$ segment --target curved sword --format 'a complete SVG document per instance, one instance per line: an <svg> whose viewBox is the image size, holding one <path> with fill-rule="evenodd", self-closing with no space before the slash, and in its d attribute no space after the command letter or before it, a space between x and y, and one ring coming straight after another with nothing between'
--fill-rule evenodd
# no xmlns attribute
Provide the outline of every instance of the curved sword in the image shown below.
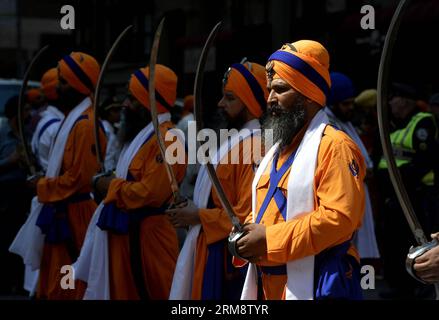
<svg viewBox="0 0 439 320"><path fill-rule="evenodd" d="M235 214L232 207L216 174L216 170L208 160L205 165L207 170L208 175L221 203L222 206L226 212L230 219L234 229L228 238L228 246L229 252L233 255L243 260L247 260L240 256L236 246L237 241L245 235L243 228L238 218ZM222 22L218 22L214 27L209 35L203 48L198 63L194 84L194 110L195 116L197 137L199 132L203 128L202 109L202 91L204 74L204 70L208 55L210 49L217 34ZM197 138L197 149L200 149L200 144Z"/></svg>
<svg viewBox="0 0 439 320"><path fill-rule="evenodd" d="M208 37L201 53L197 68L194 85L194 110L196 122L196 129L197 135L200 130L203 129L202 108L202 90L204 74L204 70L209 51L217 34L222 22L218 22L214 27ZM215 188L221 204L230 218L233 225L238 231L242 231L242 227L238 218L237 218L217 176L215 169L211 163L208 160L205 165L210 179L214 188ZM200 144L197 139L197 148L200 148Z"/></svg>
<svg viewBox="0 0 439 320"><path fill-rule="evenodd" d="M49 46L47 45L39 50L35 55L31 61L23 77L22 84L19 95L18 108L18 129L21 142L22 142L25 159L29 169L31 176L33 176L37 173L35 164L32 160L31 154L32 154L26 139L24 129L24 121L23 117L25 100L25 94L31 71L34 65L41 55L41 54L47 50Z"/></svg>
<svg viewBox="0 0 439 320"><path fill-rule="evenodd" d="M165 17L163 17L158 26L154 37L153 44L150 57L148 90L149 92L149 101L150 105L152 122L159 146L160 152L163 159L170 184L172 192L173 200L173 205L177 205L185 201L185 200L180 194L177 180L172 169L171 165L167 162L166 157L166 148L164 140L159 127L158 119L158 115L156 102L155 95L155 72L160 41L162 31L165 20Z"/></svg>
<svg viewBox="0 0 439 320"><path fill-rule="evenodd" d="M99 119L98 112L100 92L104 73L114 53L117 49L121 41L133 26L134 25L128 25L119 35L113 44L108 53L101 68L100 72L95 89L94 96L93 106L94 114L94 134L96 150L97 158L100 169L99 172L105 172L104 162L104 158L101 152L101 146L99 136Z"/></svg>
<svg viewBox="0 0 439 320"><path fill-rule="evenodd" d="M436 240L428 242L424 232L418 220L405 187L400 173L396 165L390 138L390 131L388 125L388 103L387 99L388 93L388 82L393 48L396 41L397 32L402 21L403 15L409 4L410 0L401 0L392 18L385 41L379 67L377 90L377 101L378 121L381 141L383 148L384 156L387 162L391 181L406 219L413 234L419 246L415 248L411 248L409 253L406 267L408 272L416 279L422 282L416 275L413 269L414 259L438 244ZM438 300L439 298L439 285L436 285L436 294Z"/></svg>

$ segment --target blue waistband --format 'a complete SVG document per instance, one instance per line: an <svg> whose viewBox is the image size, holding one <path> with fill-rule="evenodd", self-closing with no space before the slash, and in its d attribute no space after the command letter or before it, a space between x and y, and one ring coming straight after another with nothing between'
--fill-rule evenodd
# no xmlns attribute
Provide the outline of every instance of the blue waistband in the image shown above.
<svg viewBox="0 0 439 320"><path fill-rule="evenodd" d="M90 193L78 193L80 194L75 194L64 200L51 204L45 204L42 209L37 219L36 224L46 236L46 242L54 244L62 242L71 238L71 234L67 216L67 210L68 204L77 203L91 199Z"/></svg>
<svg viewBox="0 0 439 320"><path fill-rule="evenodd" d="M274 266L258 266L258 268L263 274L270 275L286 275L287 273L287 269L285 263L284 265Z"/></svg>
<svg viewBox="0 0 439 320"><path fill-rule="evenodd" d="M144 207L132 210L125 211L118 208L116 206L114 203L107 203L102 210L98 220L97 225L100 229L110 231L119 234L127 234L129 231L130 224L135 223L139 223L145 218L151 216L160 215L164 214L168 207L168 205L166 204L158 208L154 207Z"/></svg>

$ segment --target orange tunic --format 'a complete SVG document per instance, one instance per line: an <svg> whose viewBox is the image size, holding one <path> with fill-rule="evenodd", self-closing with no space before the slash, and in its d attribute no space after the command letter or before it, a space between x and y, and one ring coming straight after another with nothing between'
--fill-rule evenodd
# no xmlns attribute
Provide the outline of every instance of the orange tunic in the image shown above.
<svg viewBox="0 0 439 320"><path fill-rule="evenodd" d="M235 213L242 223L246 218L251 209L251 187L255 172L255 164L251 161L255 160L258 163L260 159L253 159L254 152L253 148L250 153L243 146L243 141L234 147L239 149L239 160L238 164L218 164L216 171L218 178ZM199 209L199 213L202 227L199 235L197 241L194 276L192 291L192 299L200 300L202 296L203 279L208 255L208 245L227 238L233 228L229 217L223 208L215 190L212 187L211 196L215 207L211 209ZM253 141L252 145L256 146L259 145L260 136L252 136ZM229 151L229 160L233 157L230 155L237 151ZM231 274L225 274L226 278L234 276ZM226 247L224 250L228 253Z"/></svg>
<svg viewBox="0 0 439 320"><path fill-rule="evenodd" d="M285 222L278 208L274 199L272 199L260 223L266 225L267 255L259 264L263 266L273 266L285 264L289 261L303 258L311 255L315 255L326 249L342 243L350 239L355 231L360 227L364 210L364 186L363 181L366 169L360 150L346 134L327 125L324 132L319 149L316 167L314 184L315 206L316 210L300 217ZM262 280L265 299L274 299L279 300L285 298L286 275L270 275L262 274ZM257 205L257 213L264 200L269 187L271 162L261 177L256 189ZM291 147L280 155L277 170L297 147L297 143L303 136L303 131L300 138L296 138ZM289 169L278 184L285 196L288 192L287 187L290 170ZM358 164L358 174L352 173L349 167L353 160ZM348 253L359 260L355 247L351 246ZM250 214L246 221L251 222L254 214Z"/></svg>
<svg viewBox="0 0 439 320"><path fill-rule="evenodd" d="M154 135L141 147L130 164L129 171L135 181L129 181L119 178L112 180L104 204L113 203L120 209L129 210L145 207L160 207L165 203L169 203L172 195L170 184L160 152L156 136ZM168 299L179 250L178 242L175 230L165 215L153 215L145 218L141 221L140 232L140 247L144 285L149 299ZM128 235L108 232L109 243L110 287L111 299L140 299L131 267L130 240ZM172 168L178 182L181 182L185 174L186 164L174 164ZM167 130L175 126L170 122L164 122L159 126L164 137ZM173 142L164 142L168 146Z"/></svg>
<svg viewBox="0 0 439 320"><path fill-rule="evenodd" d="M91 192L91 180L98 170L98 165L95 152L94 133L94 119L93 110L90 106L80 115L86 117L75 124L70 133L66 145L62 161L61 174L55 178L43 178L39 180L37 187L38 200L42 203L55 203L66 199L76 194L85 194ZM45 244L44 246L42 260L40 268L40 277L37 292L37 297L43 299L82 299L85 289L84 283L76 281L74 290L69 289L65 290L61 288L60 281L65 274L60 274L61 266L73 264L66 244ZM96 203L90 199L84 201L68 204L67 217L75 251L79 254L89 222L96 208ZM105 153L106 141L104 133L101 129L100 134L101 143Z"/></svg>

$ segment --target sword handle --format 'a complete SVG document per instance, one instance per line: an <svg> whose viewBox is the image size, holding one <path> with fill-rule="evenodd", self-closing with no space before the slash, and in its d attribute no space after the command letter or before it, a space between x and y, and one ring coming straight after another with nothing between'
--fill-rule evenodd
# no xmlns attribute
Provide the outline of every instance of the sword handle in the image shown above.
<svg viewBox="0 0 439 320"><path fill-rule="evenodd" d="M427 242L419 246L413 247L413 245L410 249L406 259L406 269L407 271L413 278L422 283L427 284L426 282L425 282L417 276L415 271L413 267L416 259L435 247L439 245L439 241L436 239L431 240L433 241ZM438 297L438 291L437 293L437 299ZM436 290L437 292L437 287Z"/></svg>
<svg viewBox="0 0 439 320"><path fill-rule="evenodd" d="M177 192L173 192L173 200L174 200L170 205L168 209L168 210L177 208L178 207L183 207L187 205L187 200L186 198L181 196L178 191Z"/></svg>
<svg viewBox="0 0 439 320"><path fill-rule="evenodd" d="M239 239L240 239L248 233L244 231L236 231L238 232L233 232L229 235L228 240L228 249L231 254L236 257L243 260L247 261L248 260L239 255L237 248L237 243Z"/></svg>

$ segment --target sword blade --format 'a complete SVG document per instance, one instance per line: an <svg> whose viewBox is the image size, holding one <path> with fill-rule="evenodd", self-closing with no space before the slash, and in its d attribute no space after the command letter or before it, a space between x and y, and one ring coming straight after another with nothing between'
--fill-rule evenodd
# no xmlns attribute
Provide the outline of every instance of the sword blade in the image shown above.
<svg viewBox="0 0 439 320"><path fill-rule="evenodd" d="M159 127L157 107L156 103L155 94L155 72L160 41L161 36L165 19L165 17L163 17L158 26L154 37L153 44L150 57L148 90L149 92L149 101L150 105L152 122L159 146L160 151L166 170L170 184L174 202L174 206L184 201L184 200L180 195L178 183L171 166L166 159L166 148L164 140Z"/></svg>
<svg viewBox="0 0 439 320"><path fill-rule="evenodd" d="M24 120L23 118L24 114L25 94L31 71L36 62L43 53L50 47L46 45L39 50L35 55L31 61L23 76L23 80L19 95L18 108L18 128L20 139L22 144L26 163L28 166L31 175L36 175L36 168L31 156L32 153L26 139L24 129Z"/></svg>
<svg viewBox="0 0 439 320"><path fill-rule="evenodd" d="M94 135L96 150L97 160L100 168L99 172L105 172L104 163L104 157L101 152L101 146L99 136L99 120L98 111L100 96L100 92L102 84L104 74L106 70L108 65L121 42L130 29L132 29L133 25L128 25L119 35L113 44L108 53L102 65L96 86L94 94L93 104L94 116Z"/></svg>
<svg viewBox="0 0 439 320"><path fill-rule="evenodd" d="M194 85L194 111L195 115L197 136L199 131L203 128L202 111L202 91L204 75L204 71L209 51L212 45L222 23L218 22L213 28L208 37L202 50L198 63ZM216 171L212 164L208 161L205 165L207 170L208 175L217 194L222 206L228 215L233 225L238 231L242 231L242 227L239 220L234 212L232 207L216 174ZM197 141L198 148L200 148L199 142Z"/></svg>
<svg viewBox="0 0 439 320"><path fill-rule="evenodd" d="M390 178L406 219L413 234L418 244L422 245L428 242L413 208L406 190L404 186L402 178L396 164L390 139L390 131L388 125L388 90L387 86L389 79L391 60L394 44L396 40L397 31L402 20L402 13L407 7L410 1L403 0L399 4L391 21L388 32L386 36L378 72L377 96L378 121L381 141L383 148L384 156L387 162Z"/></svg>

